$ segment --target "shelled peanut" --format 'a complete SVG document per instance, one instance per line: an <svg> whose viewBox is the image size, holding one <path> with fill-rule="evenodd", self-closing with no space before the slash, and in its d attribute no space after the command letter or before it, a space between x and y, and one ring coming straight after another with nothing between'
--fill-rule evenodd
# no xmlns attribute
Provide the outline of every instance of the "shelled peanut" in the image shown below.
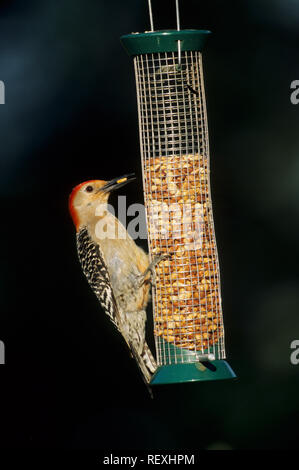
<svg viewBox="0 0 299 470"><path fill-rule="evenodd" d="M155 314L155 335L162 338L178 347L194 350L203 350L217 343L223 335L220 289L216 245L214 234L212 213L209 188L208 162L206 158L197 154L190 154L146 159L144 163L145 196L148 218L148 225L151 255L170 254L170 258L160 262L156 267L156 278L154 292Z"/></svg>

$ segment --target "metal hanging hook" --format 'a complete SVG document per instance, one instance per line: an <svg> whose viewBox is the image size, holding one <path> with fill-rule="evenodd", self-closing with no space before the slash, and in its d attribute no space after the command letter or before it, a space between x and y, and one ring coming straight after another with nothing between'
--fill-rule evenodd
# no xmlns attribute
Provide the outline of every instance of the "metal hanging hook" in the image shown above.
<svg viewBox="0 0 299 470"><path fill-rule="evenodd" d="M155 31L154 30L153 13L152 8L152 4L151 0L148 0L148 5L150 21L151 32ZM180 31L180 17L179 4L179 0L175 0L176 10L176 19L177 31ZM181 65L181 40L178 40L178 66L180 69Z"/></svg>

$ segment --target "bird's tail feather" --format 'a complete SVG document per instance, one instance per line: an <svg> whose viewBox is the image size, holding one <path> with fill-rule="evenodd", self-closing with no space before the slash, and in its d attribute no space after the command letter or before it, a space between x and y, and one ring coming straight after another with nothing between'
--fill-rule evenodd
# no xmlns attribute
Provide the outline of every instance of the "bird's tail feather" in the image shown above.
<svg viewBox="0 0 299 470"><path fill-rule="evenodd" d="M146 342L145 341L142 356L142 358L146 367L150 371L151 375L151 377L156 370L158 368L155 360L151 352L151 351Z"/></svg>
<svg viewBox="0 0 299 470"><path fill-rule="evenodd" d="M153 374L157 368L157 364L146 342L145 341L142 355L137 351L131 343L130 345L130 349L132 353L134 358L136 361L142 376L143 380L146 385L151 396L153 398L152 392L149 385Z"/></svg>

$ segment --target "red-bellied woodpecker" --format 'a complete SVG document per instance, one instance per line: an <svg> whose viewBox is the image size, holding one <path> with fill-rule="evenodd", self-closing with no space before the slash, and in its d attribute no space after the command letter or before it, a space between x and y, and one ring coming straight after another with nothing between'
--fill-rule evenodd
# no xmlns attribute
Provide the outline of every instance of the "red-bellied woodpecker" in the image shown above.
<svg viewBox="0 0 299 470"><path fill-rule="evenodd" d="M87 181L75 187L70 195L69 204L70 212L77 231L77 249L83 272L105 311L124 338L143 375L145 382L148 384L157 366L154 358L145 340L146 307L149 299L150 281L150 273L154 266L163 258L158 256L150 264L147 254L137 245L121 223L108 209L108 200L110 192L122 186L133 179L133 175L127 175L109 181L95 180Z"/></svg>

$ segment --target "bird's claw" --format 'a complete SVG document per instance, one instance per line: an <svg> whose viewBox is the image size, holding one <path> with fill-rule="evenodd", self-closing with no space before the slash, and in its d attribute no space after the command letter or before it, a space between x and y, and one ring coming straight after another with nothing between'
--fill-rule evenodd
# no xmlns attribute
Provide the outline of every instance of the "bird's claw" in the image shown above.
<svg viewBox="0 0 299 470"><path fill-rule="evenodd" d="M143 274L137 277L137 281L136 285L140 288L147 280L147 277L150 272L151 275L150 280L153 285L157 284L156 283L156 276L155 267L162 261L164 261L168 259L171 259L171 254L167 254L163 253L162 254L156 255Z"/></svg>

